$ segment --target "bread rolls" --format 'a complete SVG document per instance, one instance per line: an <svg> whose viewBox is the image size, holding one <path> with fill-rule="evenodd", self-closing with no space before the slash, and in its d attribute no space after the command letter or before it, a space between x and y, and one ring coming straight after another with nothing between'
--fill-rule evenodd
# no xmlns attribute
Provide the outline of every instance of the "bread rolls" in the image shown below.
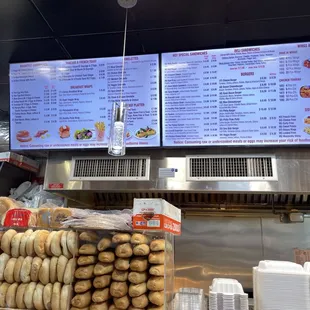
<svg viewBox="0 0 310 310"><path fill-rule="evenodd" d="M98 253L97 247L93 244L85 244L81 246L79 250L79 254L82 255L97 255Z"/></svg>
<svg viewBox="0 0 310 310"><path fill-rule="evenodd" d="M132 256L133 255L133 251L130 243L123 243L125 244L120 244L116 246L115 252L116 256L120 257L121 258L128 258Z"/></svg>
<svg viewBox="0 0 310 310"><path fill-rule="evenodd" d="M111 263L103 263L99 262L95 265L94 270L94 274L95 276L99 276L107 274L112 273L114 269L114 265Z"/></svg>
<svg viewBox="0 0 310 310"><path fill-rule="evenodd" d="M150 243L150 247L151 251L155 252L160 251L164 251L165 249L165 240L161 239L157 239L159 240L154 240Z"/></svg>
<svg viewBox="0 0 310 310"><path fill-rule="evenodd" d="M74 231L69 231L67 237L67 246L69 251L72 255L73 257L77 256L79 247L79 242L77 233L73 232Z"/></svg>
<svg viewBox="0 0 310 310"><path fill-rule="evenodd" d="M34 246L34 241L36 237L36 236L39 232L39 230L37 230L30 234L28 238L27 237L26 246L26 252L27 256L33 256L35 255Z"/></svg>
<svg viewBox="0 0 310 310"><path fill-rule="evenodd" d="M148 276L147 272L130 272L128 276L128 280L132 283L135 284L139 284L147 281L148 280Z"/></svg>
<svg viewBox="0 0 310 310"><path fill-rule="evenodd" d="M26 307L25 303L24 302L24 295L26 288L28 284L23 284L23 283L18 286L16 294L16 302L17 308L21 309L25 309Z"/></svg>
<svg viewBox="0 0 310 310"><path fill-rule="evenodd" d="M27 285L27 286L24 293L24 302L26 306L27 309L32 309L34 308L33 299L34 292L36 287L36 283L34 282L32 282Z"/></svg>
<svg viewBox="0 0 310 310"><path fill-rule="evenodd" d="M130 263L130 269L133 271L142 272L147 270L149 265L148 262L147 258L141 257L136 257L132 259Z"/></svg>
<svg viewBox="0 0 310 310"><path fill-rule="evenodd" d="M6 297L8 289L10 286L10 284L5 282L3 282L0 287L0 307L2 308L6 308Z"/></svg>
<svg viewBox="0 0 310 310"><path fill-rule="evenodd" d="M53 285L50 283L45 286L44 285L43 294L43 300L44 306L46 310L51 310L52 308L52 297Z"/></svg>
<svg viewBox="0 0 310 310"><path fill-rule="evenodd" d="M1 250L5 253L9 255L11 255L11 242L13 238L17 233L15 230L11 229L7 230L2 237L1 242Z"/></svg>
<svg viewBox="0 0 310 310"><path fill-rule="evenodd" d="M69 308L72 297L72 289L71 285L63 285L62 289L61 289L60 306L60 310L67 310Z"/></svg>
<svg viewBox="0 0 310 310"><path fill-rule="evenodd" d="M53 254L51 250L51 247L52 241L54 237L58 232L56 231L52 231L48 236L45 243L45 251L48 256L53 256Z"/></svg>
<svg viewBox="0 0 310 310"><path fill-rule="evenodd" d="M60 310L60 304L61 288L61 284L59 282L55 282L53 286L52 297L51 306L52 310Z"/></svg>
<svg viewBox="0 0 310 310"><path fill-rule="evenodd" d="M147 287L146 282L144 282L140 284L130 284L129 289L129 296L132 297L136 297L141 296L141 295L146 293L147 291Z"/></svg>
<svg viewBox="0 0 310 310"><path fill-rule="evenodd" d="M24 259L24 257L20 256L17 260L15 264L13 275L14 277L14 281L18 283L22 282L21 281L20 275L22 266Z"/></svg>
<svg viewBox="0 0 310 310"><path fill-rule="evenodd" d="M40 257L34 257L32 261L31 271L30 274L30 278L32 282L38 282L39 280L39 272L42 265L43 261Z"/></svg>
<svg viewBox="0 0 310 310"><path fill-rule="evenodd" d="M11 284L14 283L14 270L17 259L15 258L10 258L7 263L4 272L4 279L6 282Z"/></svg>
<svg viewBox="0 0 310 310"><path fill-rule="evenodd" d="M124 282L128 280L128 271L123 271L115 269L112 274L112 279L115 281Z"/></svg>
<svg viewBox="0 0 310 310"><path fill-rule="evenodd" d="M119 298L124 296L127 295L128 291L128 286L126 282L117 282L113 281L110 287L110 292L113 297L115 297Z"/></svg>
<svg viewBox="0 0 310 310"><path fill-rule="evenodd" d="M93 281L93 286L98 289L103 288L104 288L110 285L111 281L111 275L105 275L96 277L95 278Z"/></svg>
<svg viewBox="0 0 310 310"><path fill-rule="evenodd" d="M27 241L29 237L33 232L33 230L32 229L28 229L23 235L21 239L20 246L20 255L24 257L28 256L27 255L26 248Z"/></svg>
<svg viewBox="0 0 310 310"><path fill-rule="evenodd" d="M40 230L36 235L35 239L34 240L34 250L37 256L41 257L43 259L47 257L45 250L45 243L49 235L49 232L45 230Z"/></svg>
<svg viewBox="0 0 310 310"><path fill-rule="evenodd" d="M164 277L159 277L151 276L147 283L147 288L151 291L159 291L164 290Z"/></svg>
<svg viewBox="0 0 310 310"><path fill-rule="evenodd" d="M66 268L64 274L63 280L64 284L68 285L72 283L74 279L74 273L76 269L76 258L71 258L68 262L66 266Z"/></svg>
<svg viewBox="0 0 310 310"><path fill-rule="evenodd" d="M8 254L4 253L3 252L0 256L0 281L3 281L4 279L4 271L6 267L8 260L9 262L10 256Z"/></svg>
<svg viewBox="0 0 310 310"><path fill-rule="evenodd" d="M73 255L71 253L68 248L67 241L69 232L68 231L64 231L62 234L61 238L61 242L62 254L69 259L72 258Z"/></svg>
<svg viewBox="0 0 310 310"><path fill-rule="evenodd" d="M47 285L50 281L50 262L51 262L50 258L45 258L43 261L42 265L39 271L39 279L42 284Z"/></svg>
<svg viewBox="0 0 310 310"><path fill-rule="evenodd" d="M57 257L61 256L62 254L61 242L62 234L65 232L61 230L61 231L56 232L56 235L55 233L51 242L51 246L50 249L53 255Z"/></svg>
<svg viewBox="0 0 310 310"><path fill-rule="evenodd" d="M151 264L164 264L165 262L165 252L163 251L159 251L161 252L151 252L149 255L148 259Z"/></svg>
<svg viewBox="0 0 310 310"><path fill-rule="evenodd" d="M150 240L148 239L150 238L142 234L138 233L134 233L131 238L131 243L135 245L144 244L148 244Z"/></svg>
<svg viewBox="0 0 310 310"><path fill-rule="evenodd" d="M92 284L91 280L83 280L76 282L74 287L74 291L77 293L83 293L91 289L92 288Z"/></svg>
<svg viewBox="0 0 310 310"><path fill-rule="evenodd" d="M33 303L36 310L45 310L45 308L43 300L43 295L44 285L43 285L40 283L39 282L36 286L33 296Z"/></svg>
<svg viewBox="0 0 310 310"><path fill-rule="evenodd" d="M105 302L101 303L95 303L91 304L90 309L91 310L107 310L109 309L108 302Z"/></svg>
<svg viewBox="0 0 310 310"><path fill-rule="evenodd" d="M117 258L114 264L115 268L119 270L124 271L128 270L130 267L130 260L127 258Z"/></svg>
<svg viewBox="0 0 310 310"><path fill-rule="evenodd" d="M89 306L91 302L92 296L90 291L87 292L83 294L78 294L73 298L71 303L73 307L82 308L88 307ZM54 310L53 308L52 310Z"/></svg>
<svg viewBox="0 0 310 310"><path fill-rule="evenodd" d="M163 264L161 265L155 265L151 266L151 268L149 270L150 275L159 276L164 276L165 272L165 265Z"/></svg>
<svg viewBox="0 0 310 310"><path fill-rule="evenodd" d="M33 258L29 256L27 256L24 260L22 266L20 274L20 278L23 283L29 283L31 279L30 276L32 264Z"/></svg>
<svg viewBox="0 0 310 310"><path fill-rule="evenodd" d="M132 300L131 301L133 306L137 308L143 308L147 307L149 302L148 298L146 294L145 294L141 295L142 296L132 298Z"/></svg>
<svg viewBox="0 0 310 310"><path fill-rule="evenodd" d="M88 265L90 266L80 267L75 271L75 277L78 279L91 279L93 277L94 273L94 266L92 265Z"/></svg>
<svg viewBox="0 0 310 310"><path fill-rule="evenodd" d="M106 288L102 289L96 289L93 294L92 297L92 301L96 303L101 303L106 301L111 297L109 288Z"/></svg>
<svg viewBox="0 0 310 310"><path fill-rule="evenodd" d="M97 247L98 251L103 251L107 249L111 246L112 242L111 238L109 238L105 237L101 239L98 243Z"/></svg>
<svg viewBox="0 0 310 310"><path fill-rule="evenodd" d="M146 244L142 244L140 245L136 245L133 249L133 254L137 256L145 256L149 255L150 251L150 247Z"/></svg>
<svg viewBox="0 0 310 310"><path fill-rule="evenodd" d="M104 263L111 263L115 261L115 256L114 252L110 251L107 251L99 253L98 257L99 261L103 262Z"/></svg>
<svg viewBox="0 0 310 310"><path fill-rule="evenodd" d="M148 296L150 302L154 304L155 305L159 306L163 306L164 304L164 291L151 291Z"/></svg>
<svg viewBox="0 0 310 310"><path fill-rule="evenodd" d="M58 260L57 265L57 276L58 282L62 283L64 279L64 275L65 271L68 261L68 259L63 255L61 255Z"/></svg>
<svg viewBox="0 0 310 310"><path fill-rule="evenodd" d="M77 264L80 266L84 266L94 264L98 263L97 262L97 256L93 256L91 255L89 256L80 256L78 259Z"/></svg>
<svg viewBox="0 0 310 310"><path fill-rule="evenodd" d="M124 309L124 310L128 308L130 304L130 300L127 294L126 296L119 298L113 298L114 305L118 308L120 309Z"/></svg>
<svg viewBox="0 0 310 310"><path fill-rule="evenodd" d="M115 243L126 243L130 242L131 238L131 235L128 233L119 233L115 234L112 238L112 242Z"/></svg>
<svg viewBox="0 0 310 310"><path fill-rule="evenodd" d="M148 310L164 310L164 307L163 306L149 305L147 309Z"/></svg>
<svg viewBox="0 0 310 310"><path fill-rule="evenodd" d="M20 255L20 246L21 240L24 234L25 233L18 233L16 234L15 234L11 241L11 256L15 258L18 258Z"/></svg>
<svg viewBox="0 0 310 310"><path fill-rule="evenodd" d="M51 258L50 267L50 281L51 283L55 283L57 280L57 271L58 257L55 257L55 256Z"/></svg>
<svg viewBox="0 0 310 310"><path fill-rule="evenodd" d="M88 231L87 232L83 232L79 235L79 239L83 241L93 242L97 242L99 238L98 234L96 232Z"/></svg>
<svg viewBox="0 0 310 310"><path fill-rule="evenodd" d="M15 283L11 284L7 291L6 296L6 306L9 308L15 308L17 307L16 300L16 296L18 285L18 283Z"/></svg>

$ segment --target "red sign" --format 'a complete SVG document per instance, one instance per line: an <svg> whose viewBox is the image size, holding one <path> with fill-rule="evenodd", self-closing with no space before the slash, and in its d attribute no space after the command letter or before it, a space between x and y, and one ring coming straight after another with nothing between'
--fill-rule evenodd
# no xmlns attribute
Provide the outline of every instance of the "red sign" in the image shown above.
<svg viewBox="0 0 310 310"><path fill-rule="evenodd" d="M49 183L48 188L51 189L62 189L64 188L64 184L62 183Z"/></svg>

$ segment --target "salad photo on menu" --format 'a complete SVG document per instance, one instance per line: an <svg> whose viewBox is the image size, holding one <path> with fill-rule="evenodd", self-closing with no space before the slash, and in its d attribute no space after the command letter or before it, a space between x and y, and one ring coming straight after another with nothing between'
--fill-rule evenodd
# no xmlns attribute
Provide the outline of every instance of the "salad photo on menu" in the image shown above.
<svg viewBox="0 0 310 310"><path fill-rule="evenodd" d="M76 130L74 134L74 138L77 140L89 140L93 138L93 131L88 129L82 128L84 129L78 130Z"/></svg>

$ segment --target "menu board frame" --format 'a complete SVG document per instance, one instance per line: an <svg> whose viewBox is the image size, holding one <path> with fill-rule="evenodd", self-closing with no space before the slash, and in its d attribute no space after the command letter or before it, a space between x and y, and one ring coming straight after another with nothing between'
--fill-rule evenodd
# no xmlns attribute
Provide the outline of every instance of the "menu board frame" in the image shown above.
<svg viewBox="0 0 310 310"><path fill-rule="evenodd" d="M161 122L162 118L162 106L161 102L162 98L161 79L161 53L150 53L146 54L125 55L126 58L130 58L142 56L157 56L157 88L158 86L157 95L157 101L158 119L157 126L158 130L157 134L158 138L157 137L158 145L137 145L139 146L126 145L126 148L142 150L157 149L162 147L162 131L161 133L162 126ZM10 98L9 105L10 116L9 121L9 131L10 135L9 140L9 149L13 151L20 151L24 152L31 151L72 151L85 150L90 151L107 150L108 146L100 147L90 147L84 148L81 144L81 147L71 148L64 148L60 147L54 148L12 148L12 118L11 114L12 110L11 97L11 81L9 84L9 94ZM25 64L48 63L64 61L78 61L100 59L111 59L120 58L123 56L110 56L106 57L91 57L87 58L65 59L47 60L20 62L15 62L9 63L9 76L11 72L11 66L14 65ZM110 128L107 123L106 130L109 133Z"/></svg>
<svg viewBox="0 0 310 310"><path fill-rule="evenodd" d="M180 54L186 54L206 52L222 51L231 50L229 49L241 50L246 49L265 48L277 46L282 46L299 45L304 47L306 46L309 51L310 49L310 42L292 42L290 43L287 42L283 43L276 43L261 45L236 46L234 47L209 49L195 50L172 52L161 53L161 83L162 87L161 89L162 93L161 110L163 117L161 121L162 126L161 130L162 138L162 147L166 149L184 148L191 149L206 148L204 147L213 148L226 148L230 147L237 148L275 148L273 147L282 148L300 147L307 148L310 146L310 137L304 137L297 139L287 139L288 143L255 143L244 141L242 143L234 144L215 144L211 143L207 144L201 144L197 145L188 143L174 145L167 143L167 139L165 139L165 126L166 122L165 117L165 91L164 87L165 69L165 61L164 59L165 55ZM309 122L310 124L310 98L309 101L309 107L307 111L305 108L304 114L308 114ZM310 52L308 58L302 59L302 61L307 60L309 61L309 71L310 69ZM309 82L306 86L310 87L310 77ZM299 142L301 140L305 140L307 142ZM307 132L310 136L310 125L309 128L309 132ZM276 103L279 104L280 100ZM216 101L219 101L218 97ZM298 143L293 143L297 141Z"/></svg>

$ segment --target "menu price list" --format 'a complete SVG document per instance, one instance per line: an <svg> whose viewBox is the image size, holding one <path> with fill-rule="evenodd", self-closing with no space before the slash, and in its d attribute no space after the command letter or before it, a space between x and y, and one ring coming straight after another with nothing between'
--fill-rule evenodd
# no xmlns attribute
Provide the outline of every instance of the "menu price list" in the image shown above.
<svg viewBox="0 0 310 310"><path fill-rule="evenodd" d="M310 144L310 43L276 45L201 51L162 54L163 116L163 146L246 145Z"/></svg>
<svg viewBox="0 0 310 310"><path fill-rule="evenodd" d="M122 57L90 59L14 64L10 65L10 97L11 131L11 148L15 150L34 149L98 148L106 148L108 145L112 104L121 100L129 107L126 136L126 143L128 147L152 147L160 145L159 103L159 67L158 54L125 57L125 68L121 95Z"/></svg>

